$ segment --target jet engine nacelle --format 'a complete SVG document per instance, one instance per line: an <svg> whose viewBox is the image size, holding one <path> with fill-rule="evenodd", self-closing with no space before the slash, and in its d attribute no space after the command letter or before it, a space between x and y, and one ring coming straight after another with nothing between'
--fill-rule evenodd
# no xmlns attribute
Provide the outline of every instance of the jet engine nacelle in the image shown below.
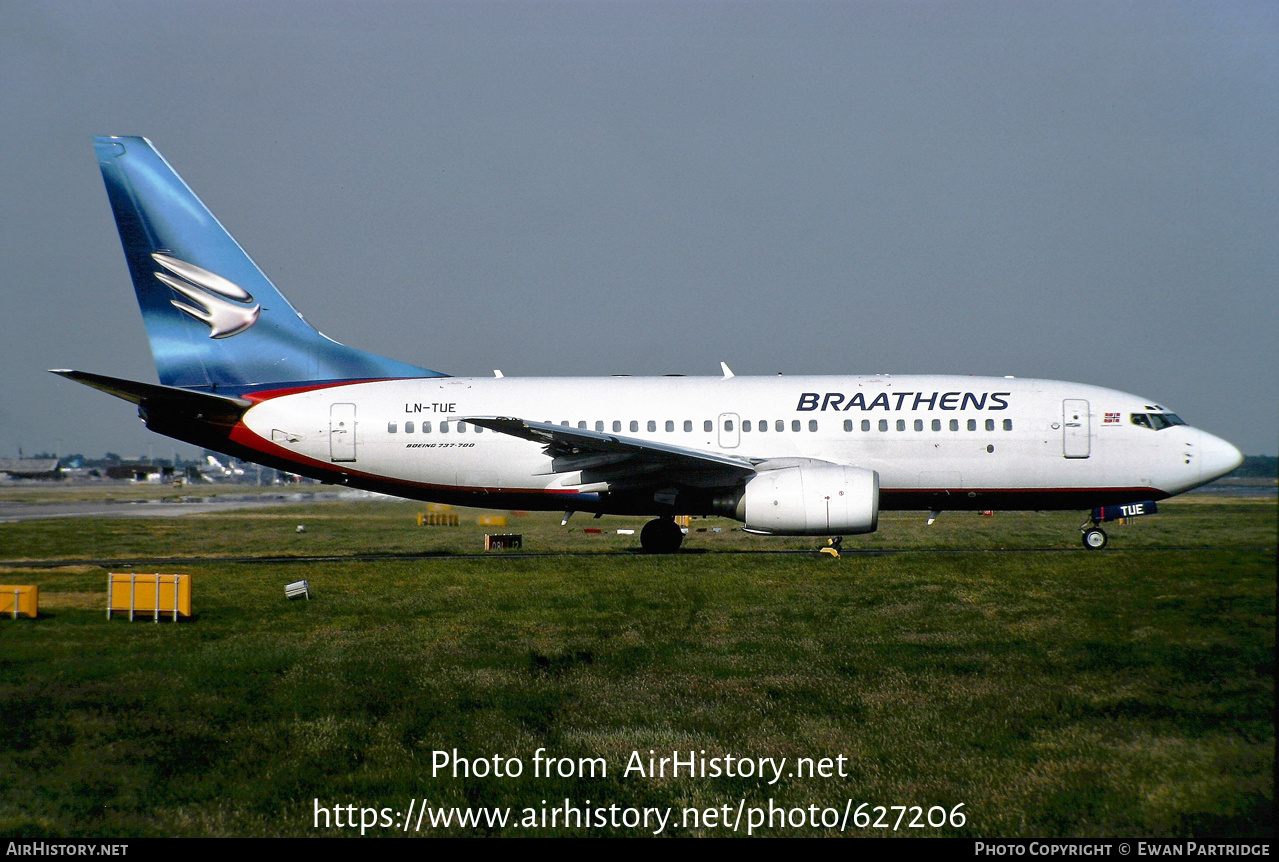
<svg viewBox="0 0 1279 862"><path fill-rule="evenodd" d="M829 464L803 464L759 472L746 483L738 514L749 530L775 534L808 535L841 535L867 533L877 530L879 498L879 475L873 470Z"/></svg>

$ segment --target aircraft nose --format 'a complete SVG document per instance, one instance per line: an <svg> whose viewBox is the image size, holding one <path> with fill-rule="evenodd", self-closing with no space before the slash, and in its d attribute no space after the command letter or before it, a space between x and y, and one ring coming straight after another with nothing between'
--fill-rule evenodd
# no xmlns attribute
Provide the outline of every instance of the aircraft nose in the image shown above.
<svg viewBox="0 0 1279 862"><path fill-rule="evenodd" d="M1201 430L1198 449L1201 477L1201 481L1211 481L1232 471L1242 464L1243 456L1239 449L1226 441Z"/></svg>

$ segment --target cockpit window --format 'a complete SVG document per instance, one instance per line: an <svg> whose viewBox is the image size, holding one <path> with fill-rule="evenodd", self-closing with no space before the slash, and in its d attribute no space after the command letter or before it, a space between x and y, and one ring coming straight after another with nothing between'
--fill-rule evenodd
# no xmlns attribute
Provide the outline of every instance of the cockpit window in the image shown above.
<svg viewBox="0 0 1279 862"><path fill-rule="evenodd" d="M1135 413L1130 416L1132 424L1154 430L1160 430L1177 425L1187 424L1175 414L1169 413Z"/></svg>

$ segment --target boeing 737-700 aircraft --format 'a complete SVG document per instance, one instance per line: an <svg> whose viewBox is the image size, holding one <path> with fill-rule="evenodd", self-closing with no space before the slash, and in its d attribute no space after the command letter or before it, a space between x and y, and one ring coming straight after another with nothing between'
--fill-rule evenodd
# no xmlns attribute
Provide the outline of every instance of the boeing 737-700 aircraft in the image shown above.
<svg viewBox="0 0 1279 862"><path fill-rule="evenodd" d="M682 544L676 514L728 516L760 534L833 536L874 532L880 510L1089 510L1082 532L1085 548L1101 548L1107 539L1099 524L1114 514L1153 512L1154 502L1226 475L1242 462L1239 450L1148 399L1100 387L1046 380L958 376L736 377L725 364L717 378L459 378L345 347L308 325L144 137L99 137L95 146L162 385L67 370L55 372L135 403L148 428L179 440L319 480L406 497L468 506L656 516L640 534L644 549L669 553Z"/></svg>

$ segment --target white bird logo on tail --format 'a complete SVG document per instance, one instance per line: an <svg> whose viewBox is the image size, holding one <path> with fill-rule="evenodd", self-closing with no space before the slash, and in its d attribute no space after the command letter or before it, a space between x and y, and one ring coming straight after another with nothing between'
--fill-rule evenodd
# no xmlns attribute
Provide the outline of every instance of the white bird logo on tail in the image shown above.
<svg viewBox="0 0 1279 862"><path fill-rule="evenodd" d="M248 329L258 320L261 306L255 303L252 307L234 303L253 303L253 296L232 281L200 267L160 253L152 253L152 258L168 272L155 272L156 278L191 301L194 305L170 299L173 306L210 327L210 337L216 339L231 337Z"/></svg>

